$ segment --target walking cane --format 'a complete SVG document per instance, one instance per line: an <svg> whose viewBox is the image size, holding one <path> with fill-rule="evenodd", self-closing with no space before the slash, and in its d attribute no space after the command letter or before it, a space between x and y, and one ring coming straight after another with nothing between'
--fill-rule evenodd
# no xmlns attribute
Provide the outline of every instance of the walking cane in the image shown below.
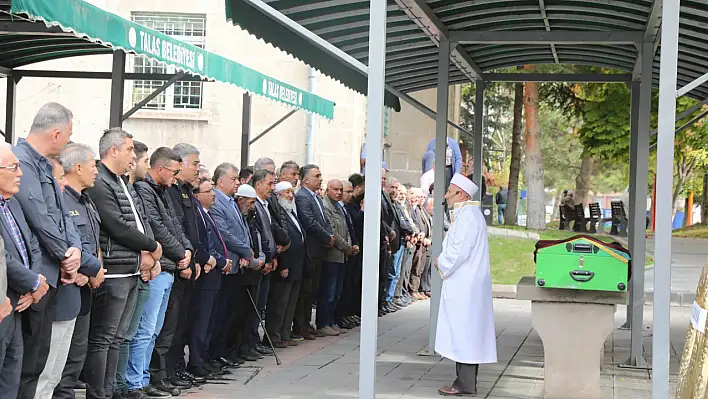
<svg viewBox="0 0 708 399"><path fill-rule="evenodd" d="M281 362L278 356L271 339L269 335L256 305L249 290L246 291L252 304L259 321L259 323L263 329L266 337L273 352L277 366L281 365Z"/></svg>

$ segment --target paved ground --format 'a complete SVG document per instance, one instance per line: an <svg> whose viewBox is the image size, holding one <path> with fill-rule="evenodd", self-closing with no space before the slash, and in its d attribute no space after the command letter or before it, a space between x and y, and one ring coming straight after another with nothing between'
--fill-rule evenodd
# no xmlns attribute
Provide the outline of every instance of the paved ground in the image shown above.
<svg viewBox="0 0 708 399"><path fill-rule="evenodd" d="M266 358L248 368L234 370L232 380L221 385L207 385L187 393L183 397L192 399L203 398L231 398L236 397L301 399L356 398L358 384L359 334L356 330L339 337L306 342L297 347L279 350L284 365L276 366L272 358ZM423 357L416 354L427 345L427 321L429 306L426 301L379 320L377 383L378 398L435 398L437 388L450 382L454 374L454 364L438 357ZM531 329L530 304L524 301L495 299L495 307L499 360L498 364L482 367L480 372L479 397L491 399L541 398L543 390L543 355L542 344L537 334ZM604 398L611 399L647 398L651 396L651 371L622 369L616 366L627 358L629 349L629 332L616 330L606 344L602 381ZM672 345L671 372L678 373L679 355L682 351L690 312L689 308L672 308L671 341ZM621 324L625 309L621 306L616 313L616 325ZM651 342L650 330L645 330L645 346L650 353ZM644 317L651 325L651 306Z"/></svg>
<svg viewBox="0 0 708 399"><path fill-rule="evenodd" d="M673 257L672 261L671 278L672 292L686 292L695 294L696 287L703 265L708 261L708 240L672 238L672 253ZM653 292L654 272L653 268L649 268L645 275L646 291ZM655 249L655 244L654 239L647 239L647 248L648 252L653 254Z"/></svg>

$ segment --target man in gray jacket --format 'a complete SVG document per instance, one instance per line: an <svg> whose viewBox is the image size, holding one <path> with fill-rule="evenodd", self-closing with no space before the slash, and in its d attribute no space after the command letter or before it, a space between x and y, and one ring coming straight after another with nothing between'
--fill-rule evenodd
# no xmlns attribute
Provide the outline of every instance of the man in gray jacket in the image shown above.
<svg viewBox="0 0 708 399"><path fill-rule="evenodd" d="M342 290L345 273L345 267L348 256L357 254L360 247L351 245L351 239L345 215L339 203L342 199L343 193L343 185L340 179L333 179L328 182L326 195L323 201L326 220L329 222L334 236L334 246L324 251L318 301L318 310L316 314L316 322L318 331L329 336L336 336L345 331L334 324L334 314L337 303Z"/></svg>

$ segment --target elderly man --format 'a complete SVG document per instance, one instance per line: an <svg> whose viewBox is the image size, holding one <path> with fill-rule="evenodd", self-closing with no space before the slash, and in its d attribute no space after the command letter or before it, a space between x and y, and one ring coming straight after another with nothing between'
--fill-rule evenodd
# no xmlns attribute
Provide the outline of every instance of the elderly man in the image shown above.
<svg viewBox="0 0 708 399"><path fill-rule="evenodd" d="M193 318L189 333L189 372L197 376L219 376L224 374L221 369L222 365L212 366L206 362L206 350L208 349L209 335L213 333L214 329L222 327L219 319L217 321L216 303L223 273L228 273L232 267L232 261L228 259L228 255L226 245L210 210L215 201L215 192L211 179L202 179L194 192L199 202L200 220L200 238L208 249L211 257L203 269L203 275L196 283L191 306L191 311Z"/></svg>
<svg viewBox="0 0 708 399"><path fill-rule="evenodd" d="M234 198L239 186L239 172L237 167L230 163L222 163L215 168L213 179L215 187L215 201L210 210L226 246L227 252L227 258L232 260L234 264L229 273L225 274L222 279L216 305L217 319L221 321L220 327L212 334L207 355L211 365L217 367L232 366L240 359L227 359L227 347L229 340L229 333L233 325L237 325L250 332L250 323L246 326L246 314L250 322L250 313L245 312L251 308L244 290L255 285L256 281L260 278L260 273L254 270L246 269L241 269L240 265L251 261L254 257L254 253L248 232L248 227Z"/></svg>
<svg viewBox="0 0 708 399"><path fill-rule="evenodd" d="M329 223L333 232L334 240L334 246L327 250L324 255L319 289L318 304L318 310L316 316L316 323L319 332L329 336L335 336L347 330L335 324L335 309L342 291L348 257L359 252L359 247L352 244L351 238L343 208L340 203L343 193L343 185L341 180L333 179L328 182L324 205L326 219Z"/></svg>
<svg viewBox="0 0 708 399"><path fill-rule="evenodd" d="M0 210L2 214L0 218L0 231L4 247L4 262L6 269L7 296L10 300L10 309L6 299L2 306L4 318L0 324L0 393L9 398L17 397L23 360L23 350L22 346L23 332L22 318L32 304L41 302L50 288L42 274L42 257L37 239L30 229L18 202L14 196L20 191L20 179L23 174L18 160L12 152L9 144L0 144Z"/></svg>
<svg viewBox="0 0 708 399"><path fill-rule="evenodd" d="M76 228L83 243L82 263L90 262L89 267L81 267L75 284L64 285L57 293L57 311L53 328L53 348L66 348L57 352L54 372L50 374L48 365L40 377L36 397L47 397L53 394L53 398L74 398L74 389L84 364L89 332L89 313L91 305L91 288L98 288L103 282L105 270L101 266L99 258L99 242L100 220L94 204L84 191L94 186L97 173L94 151L86 145L73 143L66 147L59 157L60 164L55 165L55 176L63 185L63 197L67 212ZM66 335L72 329L72 334L67 337L69 344L58 335L63 329ZM47 378L46 384L42 378Z"/></svg>
<svg viewBox="0 0 708 399"><path fill-rule="evenodd" d="M19 139L14 151L18 159L24 175L21 184L21 188L16 197L20 204L30 228L39 241L42 254L41 273L52 288L42 305L31 307L24 315L24 325L30 327L23 330L24 338L24 357L22 365L22 375L18 398L29 399L34 397L39 377L46 365L51 343L51 331L56 309L55 294L60 285L60 274L73 281L81 262L81 242L79 237L67 228L68 220L62 204L59 184L53 176L52 165L47 158L58 156L69 141L72 131L73 114L68 109L57 103L48 103L41 107L34 119L27 139Z"/></svg>
<svg viewBox="0 0 708 399"><path fill-rule="evenodd" d="M457 378L451 386L439 389L439 394L446 396L467 396L476 394L476 384L479 364L493 363L497 361L488 242L485 219L481 212L479 203L470 200L478 189L471 179L458 173L453 178L445 198L453 208L453 223L444 240L442 251L435 264L443 280L442 292L437 327L435 351L444 357L456 362Z"/></svg>
<svg viewBox="0 0 708 399"><path fill-rule="evenodd" d="M279 257L280 261L274 271L275 275L271 279L271 284L268 302L269 306L266 316L266 326L275 347L284 348L297 345L296 341L292 340L291 327L295 313L302 275L307 257L305 242L305 231L298 219L294 199L294 190L292 184L287 181L282 181L274 187L277 199L283 213L284 221L290 240L290 246Z"/></svg>

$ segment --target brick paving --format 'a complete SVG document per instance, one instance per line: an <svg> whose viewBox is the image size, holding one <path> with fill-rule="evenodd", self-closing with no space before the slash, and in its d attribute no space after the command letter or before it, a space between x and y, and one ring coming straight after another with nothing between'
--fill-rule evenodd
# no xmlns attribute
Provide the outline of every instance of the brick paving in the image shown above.
<svg viewBox="0 0 708 399"><path fill-rule="evenodd" d="M212 399L242 397L254 398L321 399L358 398L359 329L341 336L302 342L298 347L277 350L284 364L276 366L273 358L269 357L237 370L229 377L231 381L206 385L183 394L186 399L208 398ZM436 389L450 383L455 371L453 362L434 356L421 356L417 354L427 346L429 302L422 302L379 320L377 372L377 398L405 399L438 397ZM494 299L499 363L480 367L478 397L492 399L522 399L543 397L543 350L540 338L531 327L531 308L529 302L506 299ZM629 331L615 330L606 343L601 380L603 399L651 398L651 371L617 367L629 356ZM690 313L690 308L672 308L671 336L672 350L671 365L672 381L675 381ZM645 328L644 335L647 360L651 363L651 329ZM617 327L624 322L625 307L618 307L615 318ZM645 313L646 326L651 324L651 307Z"/></svg>

